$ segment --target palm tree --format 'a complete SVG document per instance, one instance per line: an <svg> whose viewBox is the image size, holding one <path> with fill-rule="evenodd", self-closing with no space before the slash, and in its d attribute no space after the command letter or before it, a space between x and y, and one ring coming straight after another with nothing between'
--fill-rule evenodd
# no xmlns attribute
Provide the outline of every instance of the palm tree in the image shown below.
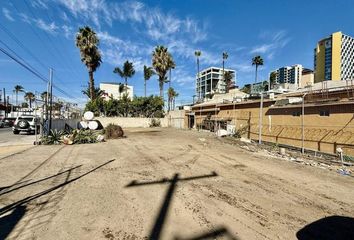
<svg viewBox="0 0 354 240"><path fill-rule="evenodd" d="M14 91L16 95L16 107L18 104L18 93L20 92L24 92L24 88L20 85L15 85L14 90Z"/></svg>
<svg viewBox="0 0 354 240"><path fill-rule="evenodd" d="M46 102L47 100L47 94L50 98L50 92L49 95L47 91L45 91L40 94L42 95L40 95L42 100Z"/></svg>
<svg viewBox="0 0 354 240"><path fill-rule="evenodd" d="M196 57L197 61L197 77L199 80L200 64L199 59L202 53L200 50L196 50L194 53ZM198 99L200 99L200 95L199 94Z"/></svg>
<svg viewBox="0 0 354 240"><path fill-rule="evenodd" d="M35 95L31 92L26 92L24 96L24 98L28 103L29 101L29 107L32 108L32 101L35 100Z"/></svg>
<svg viewBox="0 0 354 240"><path fill-rule="evenodd" d="M97 89L95 86L94 91L94 96L97 98L103 97L102 96L104 93L101 89L97 87ZM90 87L89 87L86 89L82 90L82 93L89 98L90 98Z"/></svg>
<svg viewBox="0 0 354 240"><path fill-rule="evenodd" d="M257 55L259 56L255 56L252 60L252 65L255 65L256 66L255 77L255 83L257 83L258 77L258 66L262 66L264 63L262 58L260 57L262 56Z"/></svg>
<svg viewBox="0 0 354 240"><path fill-rule="evenodd" d="M127 91L128 87L127 86L127 82L128 78L131 78L135 73L134 67L132 62L130 62L127 60L124 64L122 69L118 67L115 68L113 72L118 74L120 77L124 78L125 82L125 88L126 94L128 94Z"/></svg>
<svg viewBox="0 0 354 240"><path fill-rule="evenodd" d="M230 71L226 71L226 73L225 71L223 77L226 84L226 91L227 93L232 86L233 82L233 80L232 82L233 77L232 73Z"/></svg>
<svg viewBox="0 0 354 240"><path fill-rule="evenodd" d="M86 66L88 70L89 76L90 99L93 100L95 99L94 91L94 80L93 73L98 69L101 64L101 55L98 49L99 40L95 32L89 27L85 26L84 28L79 28L79 31L76 37L76 45L80 50L81 60Z"/></svg>
<svg viewBox="0 0 354 240"><path fill-rule="evenodd" d="M175 107L175 99L179 94L173 89L175 88L170 87L168 90L168 111L173 110Z"/></svg>
<svg viewBox="0 0 354 240"><path fill-rule="evenodd" d="M155 73L152 67L147 67L145 64L144 67L144 95L146 98L146 81L150 79Z"/></svg>
<svg viewBox="0 0 354 240"><path fill-rule="evenodd" d="M168 83L169 81L169 87L171 87L172 77L172 69L175 69L175 65L176 66L172 58L172 55L171 57L170 55L168 64L169 68L169 78Z"/></svg>
<svg viewBox="0 0 354 240"><path fill-rule="evenodd" d="M276 78L277 74L276 72L271 72L271 73L269 77L269 87L270 85L269 90L273 87L276 82Z"/></svg>
<svg viewBox="0 0 354 240"><path fill-rule="evenodd" d="M171 54L169 53L167 48L163 46L157 46L153 52L152 55L152 66L154 67L155 71L159 78L158 80L159 82L160 96L163 100L163 88L164 82L165 84L167 80L166 75L168 71L172 66L173 59Z"/></svg>

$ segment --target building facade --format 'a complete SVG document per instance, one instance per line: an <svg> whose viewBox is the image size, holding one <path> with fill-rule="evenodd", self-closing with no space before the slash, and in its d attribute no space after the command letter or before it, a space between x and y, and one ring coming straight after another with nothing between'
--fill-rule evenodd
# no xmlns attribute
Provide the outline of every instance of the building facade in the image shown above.
<svg viewBox="0 0 354 240"><path fill-rule="evenodd" d="M314 51L314 62L315 78L315 82L320 82L330 80L338 81L339 80L348 80L354 78L354 38L344 34L341 32L335 32L328 37L323 39L319 41Z"/></svg>
<svg viewBox="0 0 354 240"><path fill-rule="evenodd" d="M196 77L196 96L201 100L205 98L207 96L216 93L225 93L226 89L226 85L223 81L223 69L221 68L214 67L210 67L199 72ZM232 81L235 82L236 80L236 72L233 70L224 68L225 73L226 71L231 72L232 76L233 76Z"/></svg>
<svg viewBox="0 0 354 240"><path fill-rule="evenodd" d="M275 82L275 84L294 84L298 86L301 80L303 68L303 66L299 64L295 64L297 65L289 66L285 66L273 71L271 74L274 73L276 77Z"/></svg>
<svg viewBox="0 0 354 240"><path fill-rule="evenodd" d="M133 88L133 86L131 86L127 85L127 90L125 90L125 88L124 84L111 82L102 82L104 83L100 83L100 88L104 93L103 92L103 97L105 100L109 100L110 98L117 99L117 100L121 99L124 94L126 93L128 94L128 98L133 99L134 95Z"/></svg>

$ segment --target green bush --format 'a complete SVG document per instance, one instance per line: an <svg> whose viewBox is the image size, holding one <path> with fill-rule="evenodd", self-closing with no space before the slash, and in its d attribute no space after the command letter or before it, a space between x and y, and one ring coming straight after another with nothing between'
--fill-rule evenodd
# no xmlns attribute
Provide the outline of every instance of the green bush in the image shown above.
<svg viewBox="0 0 354 240"><path fill-rule="evenodd" d="M62 139L65 134L64 131L59 131L55 129L53 131L52 129L48 135L49 136L45 136L41 137L41 140L42 144L47 145L55 145L60 144L62 143Z"/></svg>
<svg viewBox="0 0 354 240"><path fill-rule="evenodd" d="M125 95L119 100L114 99L110 99L106 101L101 98L91 101L87 102L85 107L85 111L93 111L96 117L102 114L106 116L141 117L156 118L160 118L164 117L164 103L161 97L152 95L148 97L137 97L135 96L132 100Z"/></svg>
<svg viewBox="0 0 354 240"><path fill-rule="evenodd" d="M91 130L87 130L81 129L79 130L74 130L72 135L73 143L76 144L94 143L98 142L97 139L97 133Z"/></svg>

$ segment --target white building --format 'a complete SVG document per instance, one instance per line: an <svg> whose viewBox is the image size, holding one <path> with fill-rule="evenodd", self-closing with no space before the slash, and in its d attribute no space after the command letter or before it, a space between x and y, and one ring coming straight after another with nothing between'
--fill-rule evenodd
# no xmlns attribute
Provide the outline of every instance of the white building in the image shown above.
<svg viewBox="0 0 354 240"><path fill-rule="evenodd" d="M282 89L297 90L300 86L300 88L308 86L313 84L313 71L309 69L305 68L300 64L294 64L296 65L282 67L278 69L271 72L272 75L274 73L276 77L275 81L274 88L278 89Z"/></svg>
<svg viewBox="0 0 354 240"><path fill-rule="evenodd" d="M121 99L124 94L127 93L129 98L132 100L134 96L133 87L134 86L127 85L127 90L125 89L125 85L121 83L107 82L102 82L104 83L100 83L100 88L103 92L104 91L103 97L105 100L109 100L110 98L117 99L117 100Z"/></svg>
<svg viewBox="0 0 354 240"><path fill-rule="evenodd" d="M223 69L221 68L214 67L210 67L208 68L203 70L199 72L199 73L196 77L196 95L199 99L203 99L208 95L216 93L225 93L226 88L226 84L223 82ZM236 74L235 70L228 69L224 68L225 73L226 71L231 72L232 76L233 76L232 80L234 83L236 79L235 74ZM222 81L219 82L219 80L222 80Z"/></svg>

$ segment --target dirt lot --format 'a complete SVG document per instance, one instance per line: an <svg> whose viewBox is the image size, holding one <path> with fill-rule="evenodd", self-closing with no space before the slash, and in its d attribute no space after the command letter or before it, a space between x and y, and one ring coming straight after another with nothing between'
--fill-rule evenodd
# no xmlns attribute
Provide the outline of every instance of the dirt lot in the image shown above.
<svg viewBox="0 0 354 240"><path fill-rule="evenodd" d="M132 129L126 132L127 138L98 144L65 146L40 146L0 159L1 176L0 181L0 239L121 239L128 240L153 239L340 239L342 233L352 239L348 232L353 234L354 200L354 178L331 171L272 158L264 157L218 140L204 133L166 129ZM317 231L330 238L312 237L306 234ZM320 219L319 225L312 225L301 231L307 225Z"/></svg>

